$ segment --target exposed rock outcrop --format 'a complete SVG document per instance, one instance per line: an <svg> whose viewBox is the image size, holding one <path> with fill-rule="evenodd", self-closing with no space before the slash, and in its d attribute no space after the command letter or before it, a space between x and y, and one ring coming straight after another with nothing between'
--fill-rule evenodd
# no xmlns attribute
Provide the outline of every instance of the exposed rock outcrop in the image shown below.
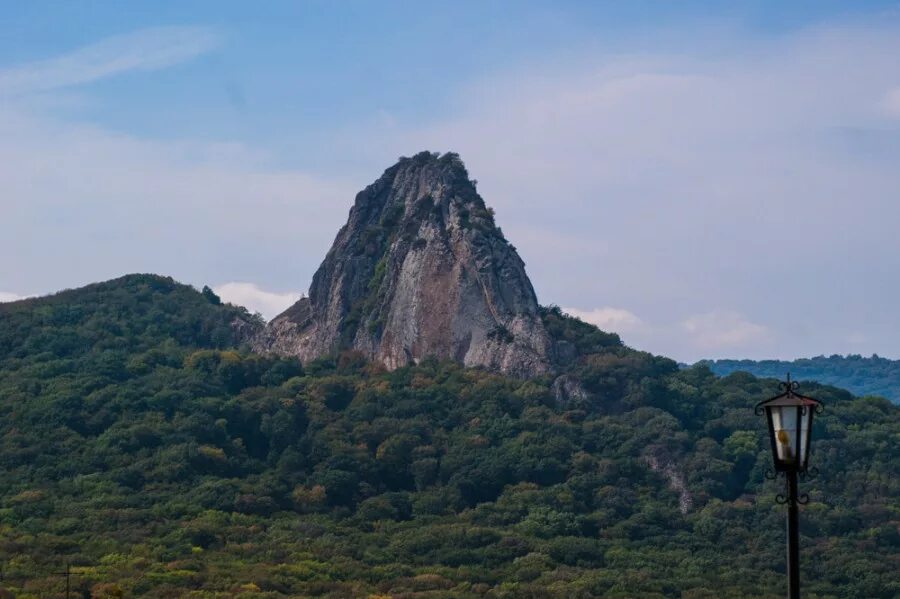
<svg viewBox="0 0 900 599"><path fill-rule="evenodd" d="M653 454L644 456L646 461L651 470L664 476L668 482L669 489L677 493L679 498L679 509L682 514L686 514L693 508L693 498L685 483L684 477L673 462L661 458Z"/></svg>
<svg viewBox="0 0 900 599"><path fill-rule="evenodd" d="M572 402L577 402L589 400L591 396L588 391L584 388L580 380L575 376L571 374L564 374L557 377L552 384L552 389L557 405L564 406Z"/></svg>
<svg viewBox="0 0 900 599"><path fill-rule="evenodd" d="M308 296L271 321L254 343L255 349L310 359L345 349L355 349L393 369L429 356L454 359L467 366L483 367L514 376L527 377L549 372L554 348L539 316L537 300L521 259L494 222L493 211L485 206L458 155L450 153L442 155L425 152L401 160L357 196L346 222L313 279Z"/></svg>

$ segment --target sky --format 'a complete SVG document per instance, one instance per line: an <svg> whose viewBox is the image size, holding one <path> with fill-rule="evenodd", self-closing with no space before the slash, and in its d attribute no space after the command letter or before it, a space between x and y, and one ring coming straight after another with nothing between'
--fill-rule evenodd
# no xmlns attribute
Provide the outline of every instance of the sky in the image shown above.
<svg viewBox="0 0 900 599"><path fill-rule="evenodd" d="M609 2L268 2L30 2L0 7L0 302L44 294L134 272L162 273L196 286L209 285L225 298L271 318L303 294L358 192L399 158L422 150L459 152L506 235L522 255L539 299L621 335L628 345L690 362L703 358L790 358L852 353L900 358L900 167L900 2L765 1Z"/></svg>

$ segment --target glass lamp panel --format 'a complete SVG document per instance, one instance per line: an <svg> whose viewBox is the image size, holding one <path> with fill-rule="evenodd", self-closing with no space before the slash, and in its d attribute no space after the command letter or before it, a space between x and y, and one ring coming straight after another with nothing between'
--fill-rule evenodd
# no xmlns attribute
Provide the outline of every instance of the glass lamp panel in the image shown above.
<svg viewBox="0 0 900 599"><path fill-rule="evenodd" d="M798 465L797 449L798 447L797 436L799 432L798 411L797 406L770 406L772 418L773 430L778 461L787 465Z"/></svg>
<svg viewBox="0 0 900 599"><path fill-rule="evenodd" d="M813 412L813 406L805 406L802 410L800 425L801 425L800 436L800 467L805 466L808 456L808 445L811 434L810 428L811 428Z"/></svg>

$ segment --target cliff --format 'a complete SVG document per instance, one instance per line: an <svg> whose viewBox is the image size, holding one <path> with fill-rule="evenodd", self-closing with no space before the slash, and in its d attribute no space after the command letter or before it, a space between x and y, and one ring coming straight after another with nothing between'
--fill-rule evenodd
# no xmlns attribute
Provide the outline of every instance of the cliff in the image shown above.
<svg viewBox="0 0 900 599"><path fill-rule="evenodd" d="M264 333L255 341L255 349L310 359L345 349L355 349L391 368L417 362L428 356L453 359L467 366L482 367L519 377L529 377L550 371L552 344L541 320L536 297L520 257L495 224L493 211L485 206L458 155L423 152L411 158L403 158L357 196L348 218L314 277L308 295L270 322Z"/></svg>

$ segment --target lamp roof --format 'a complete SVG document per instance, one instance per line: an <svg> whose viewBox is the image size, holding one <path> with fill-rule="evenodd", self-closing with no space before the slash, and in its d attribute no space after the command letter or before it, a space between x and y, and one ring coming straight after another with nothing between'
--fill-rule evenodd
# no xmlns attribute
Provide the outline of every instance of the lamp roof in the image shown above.
<svg viewBox="0 0 900 599"><path fill-rule="evenodd" d="M816 410L823 405L822 402L814 398L806 396L796 392L798 385L797 381L791 381L789 374L786 382L779 383L785 391L778 395L758 403L754 409L760 414L762 409L770 407L787 406L809 406Z"/></svg>
<svg viewBox="0 0 900 599"><path fill-rule="evenodd" d="M765 407L788 406L817 406L822 404L819 400L794 393L785 393L759 403L758 402L757 407L765 408Z"/></svg>

